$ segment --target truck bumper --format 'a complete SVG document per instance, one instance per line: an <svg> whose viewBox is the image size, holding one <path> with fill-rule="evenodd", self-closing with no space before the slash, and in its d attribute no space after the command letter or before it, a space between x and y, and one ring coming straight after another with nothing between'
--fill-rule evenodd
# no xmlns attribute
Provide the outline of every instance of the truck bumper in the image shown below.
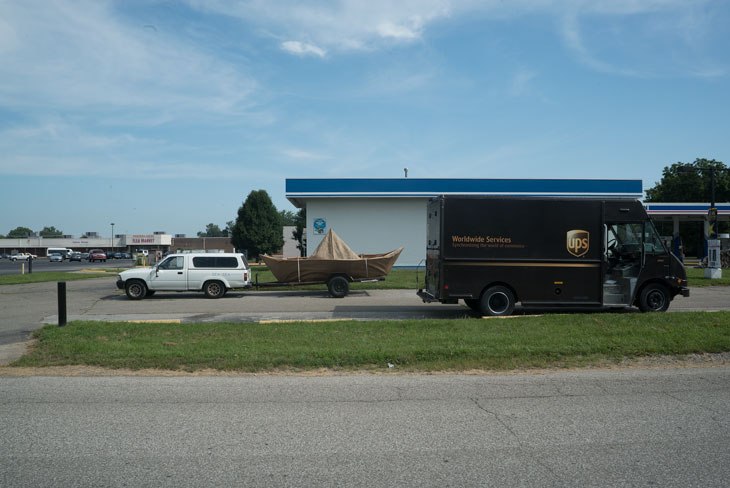
<svg viewBox="0 0 730 488"><path fill-rule="evenodd" d="M116 283L117 288L123 290L125 285L124 286L124 281L120 280L117 280Z"/></svg>

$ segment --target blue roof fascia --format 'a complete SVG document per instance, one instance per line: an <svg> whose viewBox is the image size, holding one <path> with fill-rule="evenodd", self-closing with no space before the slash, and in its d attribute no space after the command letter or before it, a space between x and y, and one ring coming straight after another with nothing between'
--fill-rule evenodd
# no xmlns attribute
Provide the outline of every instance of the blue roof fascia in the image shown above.
<svg viewBox="0 0 730 488"><path fill-rule="evenodd" d="M427 197L444 194L527 195L562 196L604 196L642 198L643 194L642 180L551 179L430 179L408 178L378 179L295 179L286 179L286 193L288 198L315 197L377 196L406 197Z"/></svg>

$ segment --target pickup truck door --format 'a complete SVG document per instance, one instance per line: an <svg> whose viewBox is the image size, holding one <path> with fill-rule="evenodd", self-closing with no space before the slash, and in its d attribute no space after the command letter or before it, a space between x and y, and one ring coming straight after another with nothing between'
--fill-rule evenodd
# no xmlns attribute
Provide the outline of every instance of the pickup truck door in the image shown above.
<svg viewBox="0 0 730 488"><path fill-rule="evenodd" d="M176 290L178 291L187 289L187 282L185 260L185 256L170 256L159 264L151 274L149 286L151 290Z"/></svg>

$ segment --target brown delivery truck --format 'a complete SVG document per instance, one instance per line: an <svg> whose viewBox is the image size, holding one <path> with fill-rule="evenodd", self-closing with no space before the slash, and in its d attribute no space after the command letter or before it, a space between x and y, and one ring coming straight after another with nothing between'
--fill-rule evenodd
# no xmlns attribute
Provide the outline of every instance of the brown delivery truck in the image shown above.
<svg viewBox="0 0 730 488"><path fill-rule="evenodd" d="M689 296L685 271L681 262L665 248L642 204L638 200L612 199L489 197L454 195L444 195L430 200L427 206L427 246L425 288L417 292L425 302L457 303L460 298L470 307L484 315L510 315L518 301L523 307L555 308L606 308L638 306L642 311L665 311L675 295Z"/></svg>

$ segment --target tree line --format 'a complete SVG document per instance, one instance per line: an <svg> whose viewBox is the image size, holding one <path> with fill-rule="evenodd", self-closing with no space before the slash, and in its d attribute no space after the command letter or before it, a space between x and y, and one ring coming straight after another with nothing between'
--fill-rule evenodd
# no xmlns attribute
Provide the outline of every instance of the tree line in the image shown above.
<svg viewBox="0 0 730 488"><path fill-rule="evenodd" d="M238 210L236 220L228 221L223 229L214 223L207 223L205 231L197 232L197 237L230 237L234 248L244 251L252 258L264 254L272 254L281 250L284 245L283 226L295 226L292 236L296 241L301 256L305 256L303 233L306 222L306 213L304 209L300 209L297 213L287 210L277 211L268 193L264 190L256 190L251 192Z"/></svg>
<svg viewBox="0 0 730 488"><path fill-rule="evenodd" d="M6 236L0 234L0 238L6 237L7 238L26 238L31 236L35 234L33 230L27 227L19 226L14 229L10 230ZM41 237L54 238L59 238L63 236L63 232L53 226L47 226L38 232Z"/></svg>

